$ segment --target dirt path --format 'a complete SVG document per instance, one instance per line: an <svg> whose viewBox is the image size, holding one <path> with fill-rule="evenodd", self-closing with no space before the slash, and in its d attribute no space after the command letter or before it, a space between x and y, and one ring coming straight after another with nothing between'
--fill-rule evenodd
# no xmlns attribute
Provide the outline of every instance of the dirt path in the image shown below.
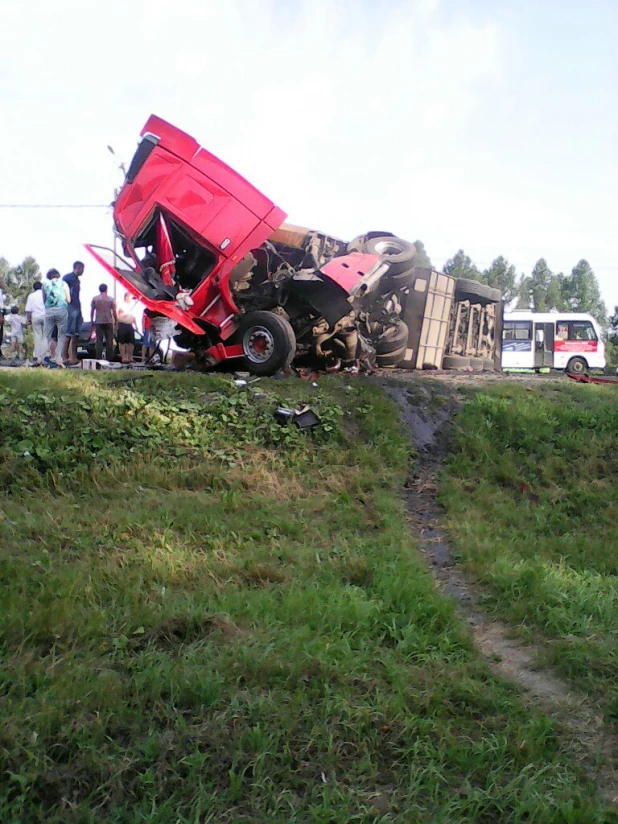
<svg viewBox="0 0 618 824"><path fill-rule="evenodd" d="M435 380L410 379L380 379L383 389L398 405L411 439L417 450L417 459L405 486L404 497L410 527L439 587L456 600L460 611L469 624L476 646L495 674L513 681L522 688L524 700L541 707L547 715L559 721L569 741L569 747L586 771L596 782L600 793L607 802L618 808L618 774L613 766L618 762L618 741L616 735L606 729L600 709L592 699L574 689L571 684L546 668L538 666L541 650L533 645L525 645L510 637L507 625L484 614L479 608L479 593L455 562L447 534L441 525L441 515L437 499L437 474L448 451L449 427L459 404L456 384Z"/></svg>

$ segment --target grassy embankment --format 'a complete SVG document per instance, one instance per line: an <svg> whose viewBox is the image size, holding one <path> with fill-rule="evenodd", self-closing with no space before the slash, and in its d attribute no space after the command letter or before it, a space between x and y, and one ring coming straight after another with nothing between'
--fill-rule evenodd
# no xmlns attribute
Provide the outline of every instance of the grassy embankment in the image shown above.
<svg viewBox="0 0 618 824"><path fill-rule="evenodd" d="M564 675L573 679L592 694L602 696L608 720L618 721L618 426L618 393L615 387L579 386L556 381L542 384L535 383L531 391L522 385L489 387L470 396L459 416L455 442L442 487L442 499L448 509L450 530L462 561L486 591L485 606L510 622L525 639L546 640L545 657Z"/></svg>
<svg viewBox="0 0 618 824"><path fill-rule="evenodd" d="M234 389L227 378L164 375L125 387L111 386L107 376L42 372L0 374L0 554L1 584L0 821L5 822L317 822L470 822L565 822L587 824L611 820L563 747L555 723L523 706L512 688L494 679L476 653L451 603L437 592L411 544L397 492L407 471L408 448L392 408L375 387L324 380L319 392L300 382L261 382L265 399ZM271 417L275 404L311 398L326 424L311 434L278 427Z"/></svg>

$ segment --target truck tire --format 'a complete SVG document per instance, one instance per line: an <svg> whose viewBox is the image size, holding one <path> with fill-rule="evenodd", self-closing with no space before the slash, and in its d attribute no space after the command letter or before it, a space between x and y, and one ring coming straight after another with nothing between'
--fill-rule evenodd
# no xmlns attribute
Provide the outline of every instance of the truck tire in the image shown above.
<svg viewBox="0 0 618 824"><path fill-rule="evenodd" d="M585 374L588 370L588 363L584 358L580 357L573 357L568 363L566 367L566 372L570 374L581 375Z"/></svg>
<svg viewBox="0 0 618 824"><path fill-rule="evenodd" d="M356 252L361 252L364 244L369 240L380 237L395 237L392 233L385 231L373 231L357 236L347 244L347 253Z"/></svg>
<svg viewBox="0 0 618 824"><path fill-rule="evenodd" d="M404 360L406 352L406 346L402 346L401 348L387 354L380 355L376 355L376 366L383 368L391 368L397 366L400 362Z"/></svg>
<svg viewBox="0 0 618 824"><path fill-rule="evenodd" d="M238 337L243 349L243 365L246 371L258 376L267 376L287 367L291 364L296 352L296 341L293 329L287 320L279 315L266 311L253 311L244 315L240 322Z"/></svg>
<svg viewBox="0 0 618 824"><path fill-rule="evenodd" d="M457 279L455 286L455 299L457 302L468 301L472 304L479 304L484 305L488 303L496 302L496 295L499 295L498 300L500 300L500 295L499 290L494 289L485 284L478 283L478 282L466 279Z"/></svg>
<svg viewBox="0 0 618 824"><path fill-rule="evenodd" d="M457 370L468 369L471 365L470 358L457 355L445 355L443 358L442 368L446 370Z"/></svg>
<svg viewBox="0 0 618 824"><path fill-rule="evenodd" d="M381 277L379 286L380 292L387 294L390 292L400 292L412 285L414 278L414 267L413 267L397 275L392 275L390 271Z"/></svg>
<svg viewBox="0 0 618 824"><path fill-rule="evenodd" d="M401 275L408 272L413 267L416 255L416 248L414 244L394 236L378 236L367 240L362 244L361 251L364 253L380 256L383 260L389 264L389 270L387 274L391 276Z"/></svg>
<svg viewBox="0 0 618 824"><path fill-rule="evenodd" d="M408 326L402 320L394 320L385 327L383 331L374 344L377 356L386 355L399 350L403 347L407 347L409 332Z"/></svg>

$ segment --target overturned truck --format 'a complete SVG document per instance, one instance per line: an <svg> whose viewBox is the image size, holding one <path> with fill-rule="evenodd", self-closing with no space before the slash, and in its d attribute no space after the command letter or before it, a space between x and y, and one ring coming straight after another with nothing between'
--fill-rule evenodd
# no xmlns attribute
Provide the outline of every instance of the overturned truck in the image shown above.
<svg viewBox="0 0 618 824"><path fill-rule="evenodd" d="M240 176L185 133L153 115L142 129L142 138L114 204L115 231L122 244L123 255L101 246L86 245L95 259L152 312L154 325L171 325L177 345L193 352L205 369L235 358L253 375L269 375L289 366L294 359L331 369L374 358L379 366L440 366L452 332L454 278L415 269L415 245L384 231L369 232L348 242L315 231L284 224L286 214Z"/></svg>

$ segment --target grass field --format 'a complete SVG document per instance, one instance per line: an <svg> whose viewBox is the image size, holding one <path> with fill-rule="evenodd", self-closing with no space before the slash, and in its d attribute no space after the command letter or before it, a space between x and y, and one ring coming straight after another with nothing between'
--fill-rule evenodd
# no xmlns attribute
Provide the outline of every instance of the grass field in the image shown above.
<svg viewBox="0 0 618 824"><path fill-rule="evenodd" d="M476 653L452 604L437 592L411 543L398 493L408 468L409 450L392 407L376 388L358 381L346 388L342 379L323 380L318 391L302 382L260 382L263 398L234 389L229 379L166 374L119 388L102 376L35 371L0 375L0 628L0 821L28 822L260 822L481 824L539 822L592 824L613 821L567 751L555 723L522 704L514 688L495 679ZM458 457L467 480L450 483L453 508L468 496L472 513L459 533L464 551L483 513L478 482L472 483L472 456ZM276 404L308 401L319 411L324 425L310 434L279 427L271 417ZM609 593L600 553L597 571L570 573L584 593ZM476 401L487 417L511 402L497 395ZM510 519L519 519L517 492L501 485L501 501L512 501ZM573 545L573 558L589 552L583 530ZM582 416L591 414L584 403L574 406Z"/></svg>
<svg viewBox="0 0 618 824"><path fill-rule="evenodd" d="M593 695L602 695L608 720L618 722L618 448L618 396L614 387L580 386L556 381L527 388L523 385L495 386L471 395L459 416L455 443L442 489L442 499L448 510L450 531L461 559L486 592L484 605L508 620L525 639L545 639L546 658L563 674L575 680Z"/></svg>

